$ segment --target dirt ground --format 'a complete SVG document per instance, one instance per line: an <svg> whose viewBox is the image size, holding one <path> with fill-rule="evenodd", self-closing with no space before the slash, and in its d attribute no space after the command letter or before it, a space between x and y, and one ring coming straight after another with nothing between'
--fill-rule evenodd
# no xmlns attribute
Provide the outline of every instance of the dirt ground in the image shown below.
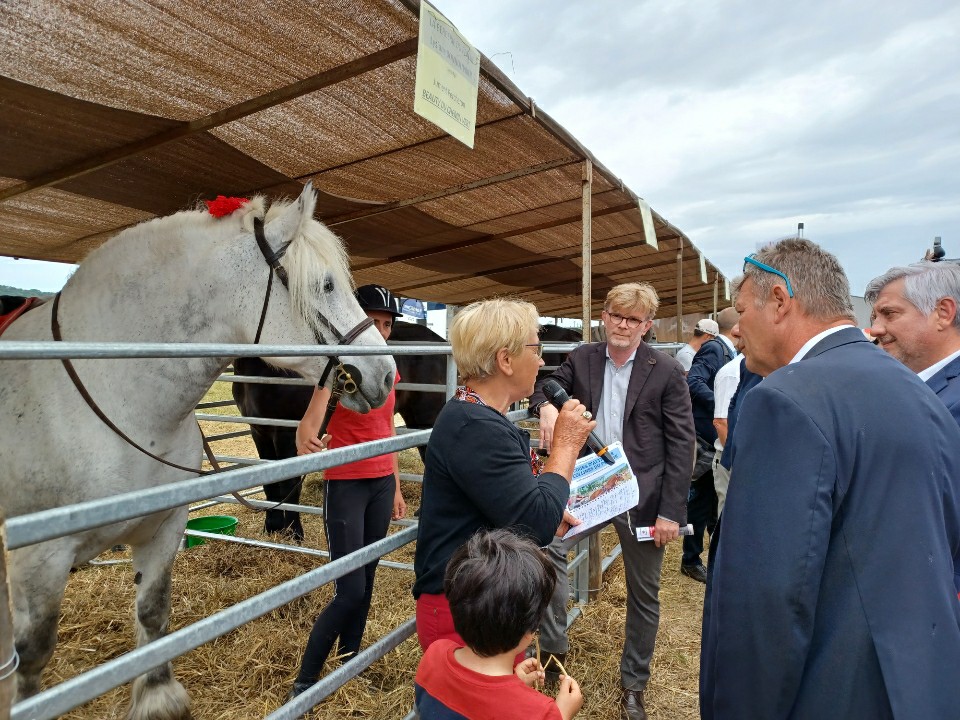
<svg viewBox="0 0 960 720"><path fill-rule="evenodd" d="M301 654L313 620L333 594L329 585L181 657L174 663L175 673L191 695L197 720L244 720L264 717L281 705L297 671ZM176 630L322 564L322 559L288 552L211 542L181 552L175 567L170 630ZM134 646L132 616L134 585L129 563L87 567L72 575L63 606L58 649L45 674L46 685L61 681L130 650ZM698 718L697 691L703 586L679 574L680 543L668 546L661 582L661 623L646 700L650 718ZM598 600L585 606L570 630L571 648L565 667L582 685L586 703L577 718L596 720L616 718L619 693L619 659L623 637L625 590L622 562L619 558L606 572ZM318 706L308 717L329 720L346 717L384 720L404 717L413 705L412 681L421 652L414 636ZM364 646L393 629L413 615L412 571L380 567ZM122 687L70 713L66 718L123 718L129 698L129 687ZM226 514L239 518L237 535L263 539L262 516L237 505L222 505L203 510L200 514ZM216 451L223 455L256 456L251 440L246 437L217 442ZM325 548L320 517L305 515L306 547ZM321 477L313 474L305 481L303 503L320 505ZM401 454L403 472L419 472L423 468L414 449ZM419 505L419 483L403 483L410 514ZM204 422L205 433L237 430L237 425ZM391 561L412 562L412 545L390 554ZM610 528L601 535L605 554L616 544L616 534ZM124 559L125 553L107 553L103 559ZM337 667L335 659L330 659L327 670ZM221 389L213 397L230 393Z"/></svg>

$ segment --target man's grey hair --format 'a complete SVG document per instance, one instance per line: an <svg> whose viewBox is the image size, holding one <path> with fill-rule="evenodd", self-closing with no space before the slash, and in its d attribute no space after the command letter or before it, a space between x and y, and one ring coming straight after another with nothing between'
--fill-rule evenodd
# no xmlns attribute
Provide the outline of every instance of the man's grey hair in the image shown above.
<svg viewBox="0 0 960 720"><path fill-rule="evenodd" d="M848 320L855 323L856 319L850 296L849 282L844 271L836 257L808 239L792 237L768 245L754 255L754 259L783 273L790 281L795 299L807 315L822 321ZM780 276L748 263L744 269L744 274L735 283L735 291L738 295L746 278L753 280L757 307L763 307L774 285L787 286Z"/></svg>
<svg viewBox="0 0 960 720"><path fill-rule="evenodd" d="M951 297L957 304L958 310L953 320L953 326L960 329L960 265L949 262L934 262L924 261L912 265L894 267L868 283L864 297L867 302L874 305L879 295L887 285L900 279L904 279L903 297L923 314L928 315L934 311L939 300L945 297Z"/></svg>

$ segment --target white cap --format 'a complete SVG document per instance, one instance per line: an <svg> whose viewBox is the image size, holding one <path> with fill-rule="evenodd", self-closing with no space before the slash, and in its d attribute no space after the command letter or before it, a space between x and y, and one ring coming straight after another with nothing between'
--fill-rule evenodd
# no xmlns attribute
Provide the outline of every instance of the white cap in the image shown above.
<svg viewBox="0 0 960 720"><path fill-rule="evenodd" d="M709 319L702 319L696 324L695 329L701 331L701 333L706 333L715 336L719 336L719 328L716 321Z"/></svg>

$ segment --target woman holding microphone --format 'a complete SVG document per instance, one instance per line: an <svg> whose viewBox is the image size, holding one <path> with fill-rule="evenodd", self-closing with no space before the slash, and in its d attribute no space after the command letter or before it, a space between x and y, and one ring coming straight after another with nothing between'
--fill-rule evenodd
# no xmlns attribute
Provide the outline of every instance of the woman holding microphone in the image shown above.
<svg viewBox="0 0 960 720"><path fill-rule="evenodd" d="M416 599L417 634L424 649L440 637L462 642L456 633L443 590L444 575L450 555L480 528L507 528L531 538L543 547L578 521L565 512L574 465L588 434L596 425L583 405L573 398L563 405L554 432L552 452L544 465L531 449L529 435L504 417L511 404L531 395L541 365L542 346L538 339L539 315L534 304L504 298L472 303L456 316L448 332L453 354L463 383L441 411L427 447L415 563L414 595Z"/></svg>

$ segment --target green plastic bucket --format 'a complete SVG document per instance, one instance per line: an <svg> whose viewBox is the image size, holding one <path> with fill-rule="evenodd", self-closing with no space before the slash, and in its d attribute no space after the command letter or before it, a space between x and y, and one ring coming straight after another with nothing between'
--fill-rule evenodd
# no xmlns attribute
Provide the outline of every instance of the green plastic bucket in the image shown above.
<svg viewBox="0 0 960 720"><path fill-rule="evenodd" d="M238 518L231 516L220 516L216 515L192 518L187 521L187 529L211 533L230 535L235 535L236 527L238 523ZM187 535L185 538L185 545L188 548L204 544L205 540L202 538Z"/></svg>

